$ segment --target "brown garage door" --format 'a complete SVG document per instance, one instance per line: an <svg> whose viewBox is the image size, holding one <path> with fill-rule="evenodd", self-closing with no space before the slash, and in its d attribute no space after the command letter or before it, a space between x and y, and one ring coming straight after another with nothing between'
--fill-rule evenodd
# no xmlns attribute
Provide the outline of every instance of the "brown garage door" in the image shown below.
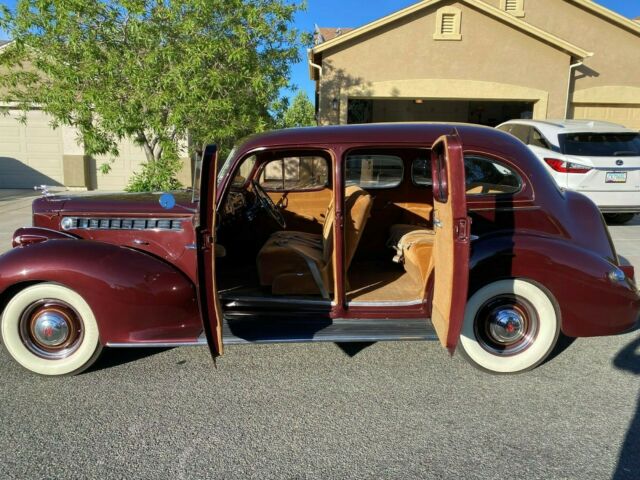
<svg viewBox="0 0 640 480"><path fill-rule="evenodd" d="M620 124L635 130L640 130L640 105L624 105L602 104L580 104L574 106L574 119L583 119L609 121L615 123Z"/></svg>
<svg viewBox="0 0 640 480"><path fill-rule="evenodd" d="M52 186L63 185L63 143L61 131L52 129L49 125L49 118L42 111L31 111L27 116L27 125L19 123L16 119L19 115L15 111L6 116L0 116L0 188L31 188L36 185L46 184Z"/></svg>

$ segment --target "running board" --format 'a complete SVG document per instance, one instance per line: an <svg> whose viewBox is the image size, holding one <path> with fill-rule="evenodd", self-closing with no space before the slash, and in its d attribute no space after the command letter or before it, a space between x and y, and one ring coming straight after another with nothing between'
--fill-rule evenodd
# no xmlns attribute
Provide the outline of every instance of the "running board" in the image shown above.
<svg viewBox="0 0 640 480"><path fill-rule="evenodd" d="M408 341L413 340L436 340L437 336L430 321L422 319L327 319L293 318L284 317L268 319L264 317L235 315L225 317L223 328L223 342L228 345L239 344L264 343L344 342Z"/></svg>
<svg viewBox="0 0 640 480"><path fill-rule="evenodd" d="M361 342L438 340L430 319L320 319L283 317L271 318L247 314L248 315L225 315L223 326L223 344L230 345L325 342ZM142 348L140 347L166 348L186 346L199 346L208 345L203 332L195 341L169 343L163 342L121 343L108 343L107 346L120 348L125 347Z"/></svg>

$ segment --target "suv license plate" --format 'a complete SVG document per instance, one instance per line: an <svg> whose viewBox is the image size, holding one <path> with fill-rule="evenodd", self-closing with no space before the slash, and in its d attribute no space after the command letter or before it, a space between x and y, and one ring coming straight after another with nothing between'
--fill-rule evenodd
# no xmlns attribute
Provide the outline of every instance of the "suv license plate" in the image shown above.
<svg viewBox="0 0 640 480"><path fill-rule="evenodd" d="M606 174L605 183L626 183L627 179L627 172L607 172Z"/></svg>

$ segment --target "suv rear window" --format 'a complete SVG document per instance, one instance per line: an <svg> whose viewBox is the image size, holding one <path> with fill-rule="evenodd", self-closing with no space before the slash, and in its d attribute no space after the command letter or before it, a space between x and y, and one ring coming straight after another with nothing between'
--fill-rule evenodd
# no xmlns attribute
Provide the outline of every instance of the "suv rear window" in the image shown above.
<svg viewBox="0 0 640 480"><path fill-rule="evenodd" d="M640 134L634 133L599 133L584 132L580 133L572 133L559 135L562 151L562 153L571 155L605 157L616 156L640 156Z"/></svg>

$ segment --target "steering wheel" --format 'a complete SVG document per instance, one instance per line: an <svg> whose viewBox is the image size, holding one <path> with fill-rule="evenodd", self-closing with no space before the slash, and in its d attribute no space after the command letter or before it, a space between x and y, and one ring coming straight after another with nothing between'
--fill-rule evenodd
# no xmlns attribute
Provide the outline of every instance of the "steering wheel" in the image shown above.
<svg viewBox="0 0 640 480"><path fill-rule="evenodd" d="M256 180L252 180L252 185L253 189L256 194L257 203L262 209L266 211L282 229L286 229L286 222L281 210L277 207L271 198L259 184Z"/></svg>

